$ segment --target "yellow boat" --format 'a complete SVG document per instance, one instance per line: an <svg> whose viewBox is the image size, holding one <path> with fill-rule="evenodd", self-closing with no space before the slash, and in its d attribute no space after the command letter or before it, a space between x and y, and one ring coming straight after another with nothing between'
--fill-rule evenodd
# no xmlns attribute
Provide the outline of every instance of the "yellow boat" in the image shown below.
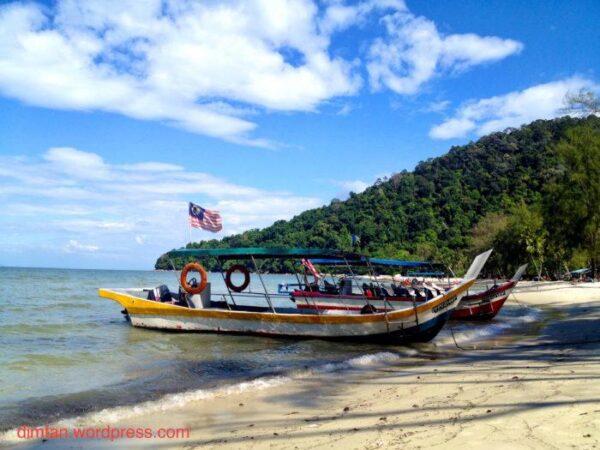
<svg viewBox="0 0 600 450"><path fill-rule="evenodd" d="M192 257L196 259L215 258L221 265L242 260L250 263L264 290L260 293L246 291L250 280L250 274L245 265L235 264L223 275L228 292L212 293L207 274L198 263L187 264L182 272L180 293L170 293L165 285L155 289L99 289L99 296L119 302L133 326L154 329L184 331L246 334L311 338L374 340L392 343L425 342L434 338L445 324L460 299L474 283L491 251L477 256L460 284L441 294L424 302L403 305L399 309L379 311L369 303L369 299L365 296L365 307L358 314L332 313L326 314L318 310L306 312L296 308L277 307L277 297L283 294L268 292L262 275L255 260L268 258L291 259L298 262L310 258L345 260L348 266L366 260L365 256L334 250L283 248L237 248L233 249L181 249L171 253ZM233 284L231 274L239 270L245 278L241 285ZM197 269L202 280L187 280L187 274ZM256 306L242 306L241 297L252 298Z"/></svg>

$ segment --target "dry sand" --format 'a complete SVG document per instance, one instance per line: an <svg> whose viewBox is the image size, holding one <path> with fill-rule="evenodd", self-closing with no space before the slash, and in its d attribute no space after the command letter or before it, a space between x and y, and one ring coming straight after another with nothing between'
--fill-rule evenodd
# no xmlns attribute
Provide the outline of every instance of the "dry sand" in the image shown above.
<svg viewBox="0 0 600 450"><path fill-rule="evenodd" d="M154 448L283 448L287 449L324 448L362 449L371 448L561 448L600 448L600 289L593 293L572 287L554 298L522 292L509 300L538 305L549 313L547 322L533 336L499 340L485 345L495 345L496 349L460 350L450 345L428 344L419 348L419 355L365 370L349 370L315 375L265 389L188 403L181 407L158 413L150 413L120 422L120 426L159 426L172 427L191 426L191 438L179 441L165 440L144 443ZM46 442L43 448L73 443ZM142 443L121 441L121 446Z"/></svg>

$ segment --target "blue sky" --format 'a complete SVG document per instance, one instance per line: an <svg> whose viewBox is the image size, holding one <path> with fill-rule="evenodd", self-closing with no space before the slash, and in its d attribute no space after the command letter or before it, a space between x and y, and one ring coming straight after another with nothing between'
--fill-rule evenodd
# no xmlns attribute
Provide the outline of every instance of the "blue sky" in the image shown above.
<svg viewBox="0 0 600 450"><path fill-rule="evenodd" d="M486 133L561 114L565 94L584 88L598 91L600 2L594 1L459 1L455 2L376 0L358 2L291 0L207 2L143 0L58 0L51 2L3 2L0 6L0 259L2 265L109 268L150 268L160 252L184 244L187 238L185 204L189 200L222 212L225 234L263 226L363 188L379 177L413 167L419 162ZM216 236L194 230L194 240Z"/></svg>

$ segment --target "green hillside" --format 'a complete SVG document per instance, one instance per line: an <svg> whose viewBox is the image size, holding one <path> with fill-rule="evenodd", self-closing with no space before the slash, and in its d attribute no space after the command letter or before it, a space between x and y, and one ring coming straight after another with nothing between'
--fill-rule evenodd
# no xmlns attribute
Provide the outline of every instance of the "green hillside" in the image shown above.
<svg viewBox="0 0 600 450"><path fill-rule="evenodd" d="M533 262L531 271L544 267L544 273L555 273L564 268L564 263L585 265L598 257L597 250L564 236L577 229L584 234L579 222L586 220L598 212L583 211L584 219L573 216L567 219L578 223L555 223L556 195L568 200L567 189L559 192L561 186L569 185L569 177L579 166L569 167L566 154L571 150L559 150L559 142L575 138L570 135L587 130L597 149L600 119L591 115L586 119L563 118L552 120L539 120L520 128L494 133L463 146L452 147L447 154L419 163L412 172L404 171L380 180L361 194L352 193L345 202L335 199L327 206L306 211L287 221L279 221L264 229L255 229L219 240L201 241L190 246L204 248L250 246L301 246L352 249L351 234L361 237L359 251L369 255L442 261L457 271L462 270L473 253L492 244L496 249L495 255L488 265L489 274L509 273L520 262ZM156 262L156 268L167 269L171 266L163 254ZM592 168L600 162L600 154L597 150L586 156L592 159ZM272 271L286 270L274 262L267 268ZM598 233L597 225L591 224L592 242ZM590 196L589 192L571 192L570 195ZM589 174L599 186L598 174ZM177 267L185 261L174 258ZM569 214L567 205L563 205L564 214Z"/></svg>

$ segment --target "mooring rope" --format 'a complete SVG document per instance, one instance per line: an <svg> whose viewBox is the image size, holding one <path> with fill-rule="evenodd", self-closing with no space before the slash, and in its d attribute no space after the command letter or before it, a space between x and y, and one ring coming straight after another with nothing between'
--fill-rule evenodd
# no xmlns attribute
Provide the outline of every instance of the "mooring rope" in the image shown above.
<svg viewBox="0 0 600 450"><path fill-rule="evenodd" d="M458 344L455 336L453 327L449 325L452 337L455 347L462 351L482 351L505 350L511 350L541 347L554 347L578 345L583 345L596 343L600 343L600 339L554 342L546 342L531 344L525 344L513 346L480 347L474 346L470 348L466 348Z"/></svg>
<svg viewBox="0 0 600 450"><path fill-rule="evenodd" d="M600 343L600 339L570 341L558 342L546 342L534 344L525 344L513 346L480 347L473 346L472 348L466 348L458 344L455 335L453 327L449 323L449 326L455 347L462 351L475 351L480 350L485 351L518 349L542 347L555 347L575 345L583 345L595 343ZM523 309L527 310L528 306L520 302L513 293L511 293L513 301L519 305Z"/></svg>

